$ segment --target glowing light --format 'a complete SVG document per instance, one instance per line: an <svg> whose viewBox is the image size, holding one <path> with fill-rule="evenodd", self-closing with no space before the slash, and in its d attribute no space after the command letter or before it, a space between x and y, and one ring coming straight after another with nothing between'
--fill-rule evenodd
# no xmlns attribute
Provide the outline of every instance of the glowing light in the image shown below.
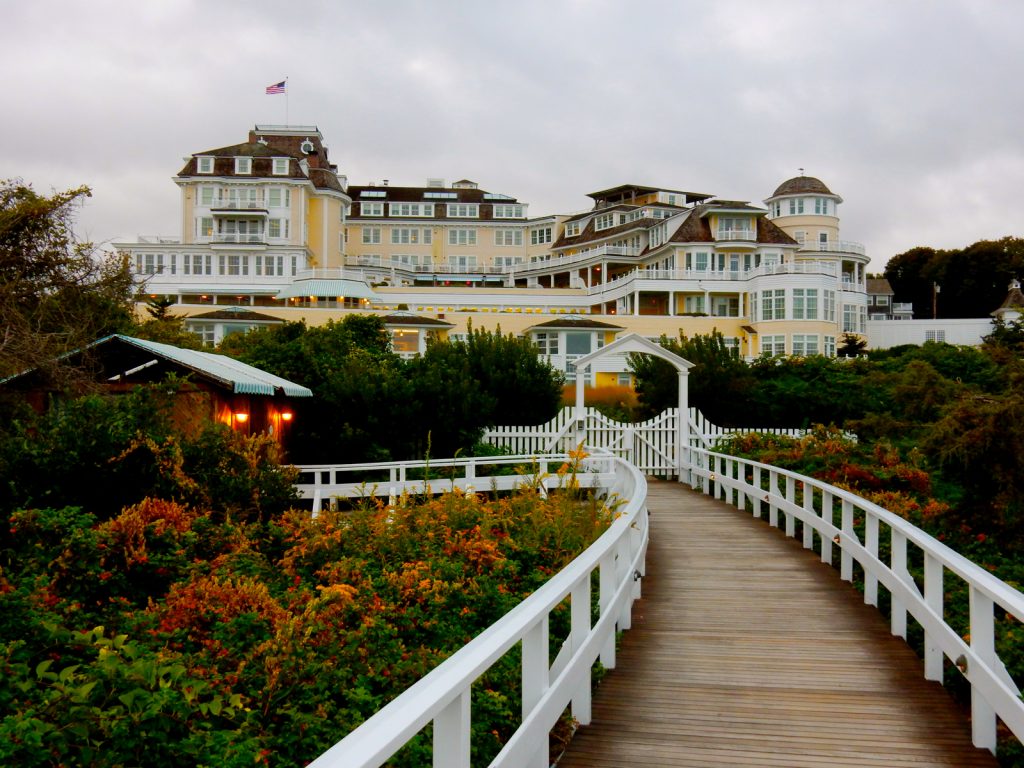
<svg viewBox="0 0 1024 768"><path fill-rule="evenodd" d="M244 412L236 412L234 415L235 421L238 423L244 423L249 419L249 414Z"/></svg>
<svg viewBox="0 0 1024 768"><path fill-rule="evenodd" d="M286 411L280 414L281 420L284 421L291 421L293 417L293 413Z"/></svg>

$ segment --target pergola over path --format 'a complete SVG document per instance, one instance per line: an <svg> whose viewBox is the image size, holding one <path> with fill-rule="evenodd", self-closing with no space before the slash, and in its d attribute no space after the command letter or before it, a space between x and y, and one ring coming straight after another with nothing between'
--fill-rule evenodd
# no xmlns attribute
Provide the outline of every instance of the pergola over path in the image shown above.
<svg viewBox="0 0 1024 768"><path fill-rule="evenodd" d="M584 371L596 361L610 355L635 353L651 355L666 360L678 371L678 408L679 418L677 422L676 451L677 477L682 481L684 470L690 468L687 447L689 443L685 433L689 422L688 415L688 372L695 364L636 333L629 333L606 346L575 360L576 374L576 390L575 417L578 431L582 434L584 422L584 388L585 380Z"/></svg>

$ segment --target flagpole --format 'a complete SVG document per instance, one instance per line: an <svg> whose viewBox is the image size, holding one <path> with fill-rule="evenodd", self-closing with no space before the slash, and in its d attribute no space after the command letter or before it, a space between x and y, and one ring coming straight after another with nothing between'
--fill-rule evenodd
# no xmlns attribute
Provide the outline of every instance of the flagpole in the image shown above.
<svg viewBox="0 0 1024 768"><path fill-rule="evenodd" d="M286 76L284 89L286 98L286 115L285 126L289 125L289 98L288 77Z"/></svg>

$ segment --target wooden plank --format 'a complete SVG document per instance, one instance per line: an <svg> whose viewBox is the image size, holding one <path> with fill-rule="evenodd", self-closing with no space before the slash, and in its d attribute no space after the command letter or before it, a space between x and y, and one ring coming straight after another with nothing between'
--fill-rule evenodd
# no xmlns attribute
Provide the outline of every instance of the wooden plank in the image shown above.
<svg viewBox="0 0 1024 768"><path fill-rule="evenodd" d="M643 598L634 607L633 628L623 636L615 667L595 691L592 725L580 728L557 765L561 768L622 768L626 766L827 768L848 766L907 768L954 766L994 768L997 761L986 751L972 747L967 719L940 685L924 680L921 660L900 640L891 635L885 619L811 551L741 511L678 484L648 480L652 530Z"/></svg>

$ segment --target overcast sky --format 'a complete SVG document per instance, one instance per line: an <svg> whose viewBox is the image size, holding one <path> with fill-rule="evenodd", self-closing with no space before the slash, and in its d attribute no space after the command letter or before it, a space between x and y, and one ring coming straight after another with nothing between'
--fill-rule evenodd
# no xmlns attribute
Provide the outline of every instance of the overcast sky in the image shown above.
<svg viewBox="0 0 1024 768"><path fill-rule="evenodd" d="M961 247L983 238L1023 235L1021 193L1024 188L1024 3L1016 0L929 0L628 2L529 0L514 2L319 2L120 0L0 2L0 61L4 77L0 178L19 177L43 193L87 183L94 194L78 217L80 236L97 241L134 240L137 234L180 234L179 195L171 179L191 153L241 142L255 123L319 125L333 160L354 185L387 179L394 185L423 185L427 177L474 180L488 191L513 195L530 204L530 215L576 212L589 207L588 193L627 182L678 189L761 203L781 182L805 170L843 197L841 237L865 244L878 272L891 256L915 246ZM265 96L264 88L288 77L288 95Z"/></svg>

